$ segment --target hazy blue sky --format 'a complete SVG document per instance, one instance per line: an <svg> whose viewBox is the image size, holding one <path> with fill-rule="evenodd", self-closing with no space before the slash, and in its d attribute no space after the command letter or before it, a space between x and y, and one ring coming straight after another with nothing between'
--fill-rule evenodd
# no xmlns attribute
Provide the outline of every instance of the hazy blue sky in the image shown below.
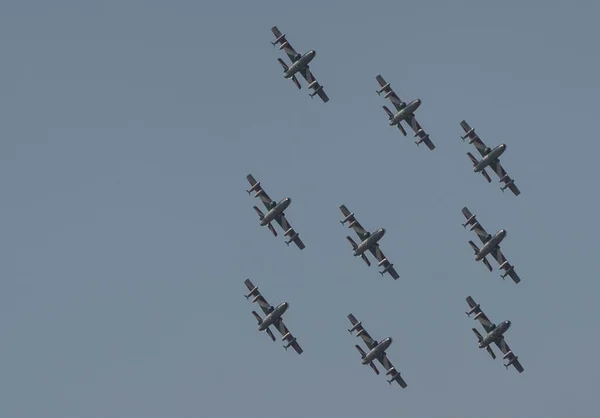
<svg viewBox="0 0 600 418"><path fill-rule="evenodd" d="M322 417L398 416L419 418L596 417L600 375L598 197L599 2L595 1L415 1L411 2L279 1L4 1L0 7L0 192L2 197L0 251L0 414L3 418ZM466 204L490 232L509 231L502 249L523 279L519 286L474 262L460 210ZM465 311L467 295L473 295L493 321L512 320L507 338L526 370L520 375L478 349ZM523 193L517 198L473 173L459 123L464 117L489 145L508 144L502 162ZM332 100L325 105L283 78L269 28L276 23L298 51L317 50L312 69ZM338 207L344 202L367 229L387 228L381 247L402 276L397 282L352 257ZM301 252L259 226L244 176L252 172L274 199L293 198L287 217L308 246ZM249 276L272 304L290 302L285 321L306 351L300 357L257 331L242 281ZM374 77L380 72L405 100L423 99L417 117L438 148L431 152L388 126ZM360 364L346 316L353 311L375 338L394 337L388 354L409 385L404 391Z"/></svg>

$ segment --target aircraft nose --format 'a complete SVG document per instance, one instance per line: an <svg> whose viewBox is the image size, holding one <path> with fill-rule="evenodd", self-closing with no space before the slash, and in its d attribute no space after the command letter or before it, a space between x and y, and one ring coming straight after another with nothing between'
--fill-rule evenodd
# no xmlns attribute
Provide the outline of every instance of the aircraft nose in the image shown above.
<svg viewBox="0 0 600 418"><path fill-rule="evenodd" d="M503 229L501 231L503 236L506 237L507 235L507 231Z"/></svg>
<svg viewBox="0 0 600 418"><path fill-rule="evenodd" d="M392 337L388 337L389 344L391 344L393 341Z"/></svg>
<svg viewBox="0 0 600 418"><path fill-rule="evenodd" d="M382 228L380 229L382 237L384 234L385 236L386 230L384 228Z"/></svg>
<svg viewBox="0 0 600 418"><path fill-rule="evenodd" d="M506 150L507 146L506 144L501 144L501 148L504 150Z"/></svg>
<svg viewBox="0 0 600 418"><path fill-rule="evenodd" d="M316 51L315 50L311 50L311 54L314 58L316 55Z"/></svg>
<svg viewBox="0 0 600 418"><path fill-rule="evenodd" d="M282 305L286 308L285 309L289 308L289 304L288 302L284 302Z"/></svg>
<svg viewBox="0 0 600 418"><path fill-rule="evenodd" d="M291 198L287 197L286 200L287 203L290 204L291 204L291 200L292 202Z"/></svg>

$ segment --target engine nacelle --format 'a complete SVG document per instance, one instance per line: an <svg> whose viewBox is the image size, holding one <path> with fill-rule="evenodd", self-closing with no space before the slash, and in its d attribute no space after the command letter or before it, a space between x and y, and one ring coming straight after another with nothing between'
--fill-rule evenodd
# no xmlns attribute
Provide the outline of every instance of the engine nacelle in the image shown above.
<svg viewBox="0 0 600 418"><path fill-rule="evenodd" d="M257 292L258 292L258 287L254 287L246 296L245 294L246 299L248 299ZM253 301L254 303L254 300Z"/></svg>
<svg viewBox="0 0 600 418"><path fill-rule="evenodd" d="M507 353L503 355L503 359L505 359L512 355L513 354L512 351L508 351Z"/></svg>
<svg viewBox="0 0 600 418"><path fill-rule="evenodd" d="M514 272L514 266L512 266L506 270L504 274L501 274L501 276L503 279L507 276Z"/></svg>
<svg viewBox="0 0 600 418"><path fill-rule="evenodd" d="M477 320L481 315L482 317L483 313L482 311L478 313L474 316L474 320Z"/></svg>
<svg viewBox="0 0 600 418"><path fill-rule="evenodd" d="M501 188L503 191L507 188L511 186L513 183L514 185L514 180L512 179L503 186L501 186Z"/></svg>
<svg viewBox="0 0 600 418"><path fill-rule="evenodd" d="M352 328L351 328L347 330L351 333L357 329L362 325L362 322L359 321L359 322L355 324Z"/></svg>
<svg viewBox="0 0 600 418"><path fill-rule="evenodd" d="M419 129L419 130L415 132L414 137L417 137L424 133L425 133L423 129Z"/></svg>
<svg viewBox="0 0 600 418"><path fill-rule="evenodd" d="M347 216L341 221L339 222L342 224L346 223L347 221L353 217L354 217L354 213L351 213Z"/></svg>
<svg viewBox="0 0 600 418"><path fill-rule="evenodd" d="M463 140L463 142L466 138L470 137L468 136L475 132L476 131L472 128L465 134L465 135L461 137ZM468 142L471 143L474 141L472 140L470 141Z"/></svg>
<svg viewBox="0 0 600 418"><path fill-rule="evenodd" d="M300 236L298 235L300 234L296 233L292 235L289 239L290 240L285 241L288 246L296 239Z"/></svg>
<svg viewBox="0 0 600 418"><path fill-rule="evenodd" d="M284 34L280 35L274 42L271 42L274 47L278 42L279 42L283 40L285 40L286 35Z"/></svg>
<svg viewBox="0 0 600 418"><path fill-rule="evenodd" d="M289 43L286 41L284 42L280 45L279 50L281 50L289 46Z"/></svg>
<svg viewBox="0 0 600 418"><path fill-rule="evenodd" d="M255 196L255 198L260 196L264 191L261 189L259 189L255 194L254 198Z"/></svg>
<svg viewBox="0 0 600 418"><path fill-rule="evenodd" d="M477 223L476 220L476 215L472 215L472 216L468 218L465 224L462 224L465 229L467 225L471 224L471 222Z"/></svg>
<svg viewBox="0 0 600 418"><path fill-rule="evenodd" d="M318 81L316 80L315 80L309 84L308 87L310 89L311 89L318 85Z"/></svg>
<svg viewBox="0 0 600 418"><path fill-rule="evenodd" d="M480 304L476 304L472 309L467 312L464 312L469 316L475 312L480 306Z"/></svg>
<svg viewBox="0 0 600 418"><path fill-rule="evenodd" d="M286 332L285 336L284 334L281 340L282 341L283 341L293 336L292 335L289 331L287 334Z"/></svg>
<svg viewBox="0 0 600 418"><path fill-rule="evenodd" d="M356 337L360 337L365 331L366 330L362 329L356 334Z"/></svg>
<svg viewBox="0 0 600 418"><path fill-rule="evenodd" d="M316 95L323 90L323 86L320 85L318 88L317 87L313 93L309 93L309 96L312 98Z"/></svg>
<svg viewBox="0 0 600 418"><path fill-rule="evenodd" d="M252 303L256 302L261 296L262 295L258 294L252 299Z"/></svg>
<svg viewBox="0 0 600 418"><path fill-rule="evenodd" d="M348 226L348 228L352 228L357 222L358 224L357 220L353 220Z"/></svg>
<svg viewBox="0 0 600 418"><path fill-rule="evenodd" d="M384 98L387 98L385 99L390 98L388 97L394 94L393 90L391 90L387 92L384 96Z"/></svg>
<svg viewBox="0 0 600 418"><path fill-rule="evenodd" d="M509 260L504 261L499 267L500 269L504 269L508 267L509 268L511 267L508 261Z"/></svg>
<svg viewBox="0 0 600 418"><path fill-rule="evenodd" d="M472 224L470 228L470 231L472 231L476 228L480 226L481 225L477 222L476 222Z"/></svg>
<svg viewBox="0 0 600 418"><path fill-rule="evenodd" d="M378 267L380 267L387 262L387 258L383 258L379 263L378 261Z"/></svg>
<svg viewBox="0 0 600 418"><path fill-rule="evenodd" d="M509 175L507 174L505 174L505 175L501 177L499 181L502 182L504 182L510 179Z"/></svg>
<svg viewBox="0 0 600 418"><path fill-rule="evenodd" d="M393 367L391 367L386 373L386 375L391 375L395 376L395 375L399 374L395 368Z"/></svg>
<svg viewBox="0 0 600 418"><path fill-rule="evenodd" d="M250 189L246 190L248 194L252 194L251 193L259 188L261 183L259 182L258 182L254 184Z"/></svg>
<svg viewBox="0 0 600 418"><path fill-rule="evenodd" d="M505 364L503 365L507 368L518 360L518 357L516 356L514 357Z"/></svg>
<svg viewBox="0 0 600 418"><path fill-rule="evenodd" d="M293 233L294 232L293 228L290 228L284 232L284 236L287 236Z"/></svg>
<svg viewBox="0 0 600 418"><path fill-rule="evenodd" d="M390 87L390 83L385 84L381 89L380 89L376 91L378 95L379 95L388 88Z"/></svg>
<svg viewBox="0 0 600 418"><path fill-rule="evenodd" d="M390 264L383 269L384 270L379 271L379 272L382 276L389 270L393 267L393 265L391 262Z"/></svg>

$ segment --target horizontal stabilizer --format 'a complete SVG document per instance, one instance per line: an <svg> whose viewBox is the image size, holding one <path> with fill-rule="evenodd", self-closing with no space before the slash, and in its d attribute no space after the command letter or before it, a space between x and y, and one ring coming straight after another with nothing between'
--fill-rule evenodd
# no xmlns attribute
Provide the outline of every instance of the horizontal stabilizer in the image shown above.
<svg viewBox="0 0 600 418"><path fill-rule="evenodd" d="M495 354L490 346L488 346L487 345L486 350L490 355L493 359L496 359L496 355Z"/></svg>
<svg viewBox="0 0 600 418"><path fill-rule="evenodd" d="M356 249L358 246L354 240L349 236L346 237L348 241L349 241L352 246L353 250L357 250Z"/></svg>
<svg viewBox="0 0 600 418"><path fill-rule="evenodd" d="M289 67L288 66L283 60L284 59L278 58L278 61L283 68L284 72L287 71L288 71Z"/></svg>
<svg viewBox="0 0 600 418"><path fill-rule="evenodd" d="M488 258L483 258L482 261L486 266L490 272L494 270L493 269L491 265L487 259Z"/></svg>
<svg viewBox="0 0 600 418"><path fill-rule="evenodd" d="M475 252L475 254L478 254L480 250L478 246L472 241L469 241L469 243L472 248Z"/></svg>
<svg viewBox="0 0 600 418"><path fill-rule="evenodd" d="M272 224L273 223L269 223L268 226L269 229L275 237L277 236L277 232Z"/></svg>
<svg viewBox="0 0 600 418"><path fill-rule="evenodd" d="M387 106L383 105L385 106L382 106L384 110L387 114L388 115L389 119L392 119L394 115Z"/></svg>
<svg viewBox="0 0 600 418"><path fill-rule="evenodd" d="M255 211L258 215L261 221L264 217L264 215L262 211L256 206L254 206L254 209Z"/></svg>
<svg viewBox="0 0 600 418"><path fill-rule="evenodd" d="M259 314L255 311L252 311L252 313L257 320L259 325L262 324L263 321Z"/></svg>
<svg viewBox="0 0 600 418"><path fill-rule="evenodd" d="M276 339L272 332L270 328L267 328L266 331L269 336L272 340L272 341L276 341Z"/></svg>
<svg viewBox="0 0 600 418"><path fill-rule="evenodd" d="M407 132L406 131L403 127L400 122L397 125L398 129L402 132L403 136L407 136Z"/></svg>
<svg viewBox="0 0 600 418"><path fill-rule="evenodd" d="M362 254L361 257L366 264L370 267L371 265L371 263L365 254Z"/></svg>
<svg viewBox="0 0 600 418"><path fill-rule="evenodd" d="M301 85L299 81L295 75L293 76L292 77L292 81L294 82L298 89L301 89Z"/></svg>
<svg viewBox="0 0 600 418"><path fill-rule="evenodd" d="M369 363L370 366L374 372L378 375L379 375L379 371L376 366L372 361L371 363Z"/></svg>
<svg viewBox="0 0 600 418"><path fill-rule="evenodd" d="M478 340L478 342L481 342L483 339L482 335L480 333L476 328L472 328L472 330L476 336Z"/></svg>
<svg viewBox="0 0 600 418"><path fill-rule="evenodd" d="M489 175L486 170L487 169L483 169L481 172L483 176L488 182L489 183L491 183L491 179Z"/></svg>
<svg viewBox="0 0 600 418"><path fill-rule="evenodd" d="M359 345L355 345L355 347L359 352L361 354L361 358L363 358L367 355L366 354L363 350Z"/></svg>
<svg viewBox="0 0 600 418"><path fill-rule="evenodd" d="M473 155L472 153L468 152L467 154L474 166L478 164L479 162Z"/></svg>

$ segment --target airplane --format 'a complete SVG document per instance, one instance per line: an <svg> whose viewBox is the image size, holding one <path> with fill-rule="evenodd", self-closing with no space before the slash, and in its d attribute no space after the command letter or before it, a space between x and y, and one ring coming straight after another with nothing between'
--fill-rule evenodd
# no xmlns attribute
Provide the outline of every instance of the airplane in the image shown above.
<svg viewBox="0 0 600 418"><path fill-rule="evenodd" d="M509 366L513 365L518 372L522 373L524 369L518 360L518 356L514 354L505 341L504 336L505 332L511 327L511 321L505 321L497 325L492 323L483 312L479 306L470 295L466 299L471 309L466 313L469 318L471 314L475 313L474 320L479 320L488 335L482 336L476 328L471 328L478 339L478 348L485 348L493 359L497 357L490 346L493 342L500 350L504 354L502 358L509 361L504 365L507 370Z"/></svg>
<svg viewBox="0 0 600 418"><path fill-rule="evenodd" d="M290 67L279 57L278 61L283 68L285 79L291 79L300 90L301 86L296 76L297 72L301 74L309 84L308 89L314 89L314 92L309 94L312 99L317 94L325 104L330 100L323 89L311 72L308 64L313 60L316 55L316 51L310 50L303 55L297 53L286 38L286 35L281 33L277 26L273 26L271 30L276 38L276 40L270 43L275 47L278 44L280 44L279 49L283 49L291 61Z"/></svg>
<svg viewBox="0 0 600 418"><path fill-rule="evenodd" d="M260 182L257 182L251 174L246 176L252 188L246 190L248 194L256 192L254 196L259 198L263 203L268 212L265 214L255 205L254 209L257 213L260 219L260 226L267 226L274 236L277 236L277 233L271 222L275 221L281 226L284 231L284 235L290 239L284 242L288 245L293 242L297 245L300 250L304 249L305 245L291 226L285 217L284 211L288 208L291 203L291 198L287 197L278 202L273 201L267 194L261 186Z"/></svg>
<svg viewBox="0 0 600 418"><path fill-rule="evenodd" d="M388 97L398 112L394 114L387 106L382 106L389 118L389 126L397 126L404 136L408 136L401 123L403 121L409 125L415 133L414 137L420 138L415 143L419 146L423 141L430 150L434 150L435 146L428 135L416 120L414 113L420 106L422 102L418 99L414 100L408 104L401 100L381 75L377 75L376 79L382 88L376 91L378 95L385 93L384 99Z"/></svg>
<svg viewBox="0 0 600 418"><path fill-rule="evenodd" d="M502 229L493 236L484 229L476 218L476 216L471 213L467 207L462 208L463 215L467 218L467 222L461 225L465 228L471 224L470 230L475 232L482 242L483 246L480 250L473 241L468 241L475 252L475 261L482 261L491 272L493 270L486 256L491 254L499 264L499 268L506 272L500 276L504 279L508 274L516 284L522 281L508 261L501 252L499 244L503 241L507 234L506 230Z"/></svg>
<svg viewBox="0 0 600 418"><path fill-rule="evenodd" d="M340 223L343 224L349 221L348 227L354 229L362 243L358 244L349 236L346 237L354 249L353 256L360 256L369 267L371 264L365 253L367 250L371 252L379 262L378 267L383 266L383 270L378 272L382 275L387 272L396 280L399 278L399 275L380 249L378 243L385 234L385 229L381 228L371 233L365 230L356 219L353 214L347 209L345 205L341 205L340 209L345 217Z"/></svg>
<svg viewBox="0 0 600 418"><path fill-rule="evenodd" d="M388 359L386 351L389 348L393 341L391 337L388 337L379 342L372 338L352 313L347 316L353 326L348 331L352 334L353 331L357 331L356 336L362 338L369 350L368 354L358 345L354 345L361 355L361 364L366 365L368 364L377 375L379 375L379 371L373 362L376 360L385 368L387 375L392 377L387 381L390 385L395 381L403 388L407 388L407 384L403 379L398 371L394 367Z"/></svg>
<svg viewBox="0 0 600 418"><path fill-rule="evenodd" d="M500 163L499 158L506 150L506 144L501 144L492 149L486 146L485 144L465 120L461 120L460 124L466 134L460 137L464 140L469 138L469 143L473 144L482 156L482 160L478 160L469 152L467 154L473 164L473 172L481 172L486 180L491 184L491 179L486 171L487 166L491 168L505 185L501 186L502 192L507 188L512 191L515 196L519 196L520 192L514 181L506 172Z"/></svg>
<svg viewBox="0 0 600 418"><path fill-rule="evenodd" d="M291 346L299 355L304 351L297 342L297 338L293 337L288 329L283 322L282 317L289 307L289 303L283 302L275 307L269 304L266 300L260 293L258 287L254 286L250 279L246 279L245 283L250 293L244 296L249 300L252 296L252 303L257 302L266 316L263 320L256 311L251 311L258 322L258 331L265 331L274 342L276 339L269 326L273 326L279 331L282 336L282 341L288 342L283 347L287 350Z"/></svg>

